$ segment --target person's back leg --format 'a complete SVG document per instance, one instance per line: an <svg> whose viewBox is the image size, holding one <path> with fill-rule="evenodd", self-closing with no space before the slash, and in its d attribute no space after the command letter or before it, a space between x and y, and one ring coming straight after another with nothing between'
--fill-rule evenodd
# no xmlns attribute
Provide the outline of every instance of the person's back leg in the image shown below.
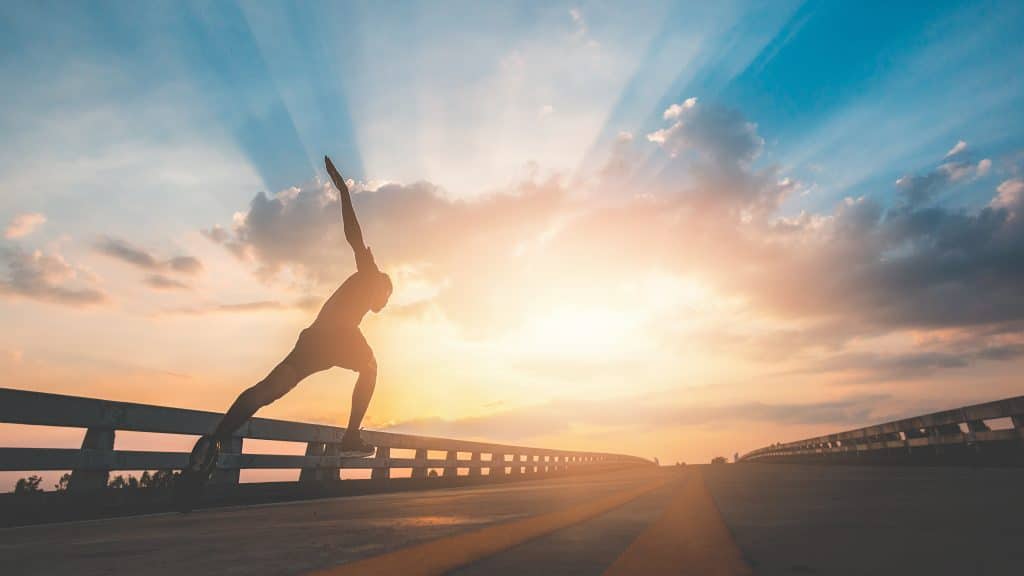
<svg viewBox="0 0 1024 576"><path fill-rule="evenodd" d="M263 380L241 393L222 418L212 435L213 439L224 442L261 408L273 402L281 397L296 386L302 377L293 366L286 362L281 362Z"/></svg>
<svg viewBox="0 0 1024 576"><path fill-rule="evenodd" d="M258 410L279 398L296 386L305 375L300 373L286 360L272 370L263 380L243 392L235 401L221 420L212 434L199 438L190 455L189 465L183 469L176 485L175 496L176 506L179 511L186 512L192 509L198 500L204 485L214 470L222 444Z"/></svg>

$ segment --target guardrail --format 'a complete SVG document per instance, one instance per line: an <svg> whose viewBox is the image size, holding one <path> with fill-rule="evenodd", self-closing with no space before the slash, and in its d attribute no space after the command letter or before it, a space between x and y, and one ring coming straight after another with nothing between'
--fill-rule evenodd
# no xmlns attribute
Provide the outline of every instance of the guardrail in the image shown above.
<svg viewBox="0 0 1024 576"><path fill-rule="evenodd" d="M340 458L337 453L345 428L252 417L236 434L219 458L212 485L238 485L240 469L301 469L299 483L347 483L340 479L340 469L371 469L371 480L386 484L393 469L411 469L412 479L427 479L429 469L441 469L440 478L456 479L463 468L466 476L479 481L514 479L624 465L653 465L642 458L617 454L546 449L363 430L362 437L379 448L373 458ZM92 493L107 486L109 471L180 469L188 464L188 453L178 452L114 450L115 432L127 431L190 435L208 434L220 419L220 413L0 388L0 422L6 423L81 428L86 430L80 449L46 448L0 448L0 471L72 470L69 493ZM245 438L305 443L305 455L256 454L243 452ZM415 450L413 458L392 458L392 450ZM430 451L443 451L445 458L428 458Z"/></svg>
<svg viewBox="0 0 1024 576"><path fill-rule="evenodd" d="M790 462L963 464L1008 465L1024 466L1024 395L885 423L823 436L763 447L743 455L740 460L746 462Z"/></svg>

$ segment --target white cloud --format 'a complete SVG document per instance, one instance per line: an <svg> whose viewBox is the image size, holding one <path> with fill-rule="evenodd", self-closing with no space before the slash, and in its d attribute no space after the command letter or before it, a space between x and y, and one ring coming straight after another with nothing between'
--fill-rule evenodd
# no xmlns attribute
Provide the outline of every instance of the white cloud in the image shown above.
<svg viewBox="0 0 1024 576"><path fill-rule="evenodd" d="M1024 179L1018 179L1005 180L997 188L997 196L991 201L990 205L994 208L1001 208L1010 209L1021 206L1024 202Z"/></svg>
<svg viewBox="0 0 1024 576"><path fill-rule="evenodd" d="M15 216L11 221L5 231L4 237L8 239L20 238L28 235L35 231L38 227L47 221L46 215L40 213L24 213Z"/></svg>
<svg viewBox="0 0 1024 576"><path fill-rule="evenodd" d="M985 176L990 171L992 163L990 159L987 158L980 160L977 166L977 176L980 177Z"/></svg>
<svg viewBox="0 0 1024 576"><path fill-rule="evenodd" d="M961 153L967 149L967 144L964 140L960 140L945 154L944 158L949 158L957 155Z"/></svg>
<svg viewBox="0 0 1024 576"><path fill-rule="evenodd" d="M673 104L663 112L663 118L666 120L670 120L678 118L682 113L685 110L693 108L697 103L697 97L690 97L681 104Z"/></svg>

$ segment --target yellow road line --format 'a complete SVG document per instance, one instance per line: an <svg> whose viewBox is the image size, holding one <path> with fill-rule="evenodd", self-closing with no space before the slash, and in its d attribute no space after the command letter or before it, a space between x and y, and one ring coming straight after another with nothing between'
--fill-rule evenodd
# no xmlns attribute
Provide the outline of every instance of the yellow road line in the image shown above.
<svg viewBox="0 0 1024 576"><path fill-rule="evenodd" d="M689 477L669 503L661 517L647 528L605 572L603 576L622 576L637 575L654 576L663 575L750 576L752 572L724 522L699 471L687 471Z"/></svg>
<svg viewBox="0 0 1024 576"><path fill-rule="evenodd" d="M390 576L400 574L404 576L438 575L551 532L588 519L623 505L664 485L666 481L663 477L655 481L633 488L621 491L574 507L493 526L472 532L454 535L369 558L314 572L318 576L371 576L375 575Z"/></svg>

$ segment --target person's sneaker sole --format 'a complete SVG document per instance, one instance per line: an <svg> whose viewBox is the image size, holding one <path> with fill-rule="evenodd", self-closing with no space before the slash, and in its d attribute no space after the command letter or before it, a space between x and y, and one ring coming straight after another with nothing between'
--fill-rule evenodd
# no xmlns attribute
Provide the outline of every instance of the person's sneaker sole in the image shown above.
<svg viewBox="0 0 1024 576"><path fill-rule="evenodd" d="M174 486L174 508L181 513L187 513L192 511L201 498L203 488L214 472L221 450L217 447L210 447L211 454L201 467L195 469L191 464L182 470Z"/></svg>

